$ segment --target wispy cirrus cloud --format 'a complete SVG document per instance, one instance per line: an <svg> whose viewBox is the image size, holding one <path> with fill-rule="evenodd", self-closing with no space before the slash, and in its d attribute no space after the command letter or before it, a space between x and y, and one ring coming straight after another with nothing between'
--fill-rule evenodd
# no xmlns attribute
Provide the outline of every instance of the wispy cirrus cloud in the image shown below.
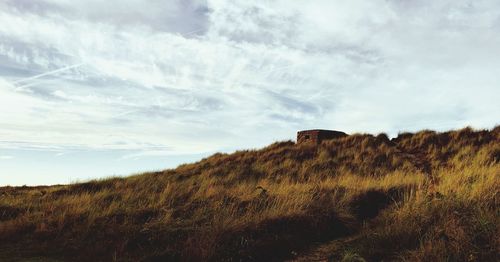
<svg viewBox="0 0 500 262"><path fill-rule="evenodd" d="M13 156L7 155L0 155L0 160L8 160L13 159Z"/></svg>
<svg viewBox="0 0 500 262"><path fill-rule="evenodd" d="M213 0L118 1L9 0L0 2L0 41L0 148L9 149L82 150L123 150L125 156L194 154L261 146L273 141L292 138L297 129L314 128L330 128L353 132L388 132L393 135L403 130L458 128L464 126L491 127L498 123L500 93L498 87L500 64L497 58L500 53L500 5L494 1L378 1L321 1L298 3L282 0L264 2Z"/></svg>

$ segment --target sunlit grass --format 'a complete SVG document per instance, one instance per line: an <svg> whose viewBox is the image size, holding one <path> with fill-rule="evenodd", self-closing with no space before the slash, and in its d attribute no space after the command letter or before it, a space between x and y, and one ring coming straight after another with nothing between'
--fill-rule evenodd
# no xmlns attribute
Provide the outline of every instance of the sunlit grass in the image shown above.
<svg viewBox="0 0 500 262"><path fill-rule="evenodd" d="M176 169L135 175L127 178L115 178L63 186L31 188L2 188L0 200L0 240L5 248L23 248L27 253L63 259L86 260L91 256L103 260L135 260L146 259L199 261L274 257L282 259L315 247L314 243L323 242L348 235L361 237L348 243L347 253L330 254L335 258L364 257L369 261L383 258L388 259L431 261L483 261L493 258L500 250L499 230L500 154L499 127L492 131L474 131L468 128L444 133L425 131L414 134L403 134L391 141L384 135L375 136L358 134L326 142L319 146L295 144L291 142L276 143L260 150L241 151L233 154L218 154L193 164L182 165ZM59 247L49 253L46 248L50 245Z"/></svg>

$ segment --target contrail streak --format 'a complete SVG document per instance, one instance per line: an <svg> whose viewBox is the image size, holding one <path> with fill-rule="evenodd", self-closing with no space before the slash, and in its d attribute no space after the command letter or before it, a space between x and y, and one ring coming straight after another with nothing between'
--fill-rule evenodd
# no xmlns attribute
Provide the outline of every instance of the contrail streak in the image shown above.
<svg viewBox="0 0 500 262"><path fill-rule="evenodd" d="M82 66L85 63L81 63L69 66L68 66L51 71L40 74L26 78L11 82L14 84L16 84L32 80L40 78L46 76L51 75L64 71Z"/></svg>

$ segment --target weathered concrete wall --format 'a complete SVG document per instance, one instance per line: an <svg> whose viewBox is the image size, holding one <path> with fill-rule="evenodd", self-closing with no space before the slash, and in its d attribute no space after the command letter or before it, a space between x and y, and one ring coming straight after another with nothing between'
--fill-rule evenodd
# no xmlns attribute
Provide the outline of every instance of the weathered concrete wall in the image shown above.
<svg viewBox="0 0 500 262"><path fill-rule="evenodd" d="M348 135L347 134L343 132L331 130L314 129L312 130L305 130L297 132L297 144L307 143L320 144L322 141L332 139L343 137Z"/></svg>

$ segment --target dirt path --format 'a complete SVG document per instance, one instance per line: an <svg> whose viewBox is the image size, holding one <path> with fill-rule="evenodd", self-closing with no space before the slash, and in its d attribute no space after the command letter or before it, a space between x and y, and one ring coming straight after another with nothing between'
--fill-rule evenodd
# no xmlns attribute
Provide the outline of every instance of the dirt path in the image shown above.
<svg viewBox="0 0 500 262"><path fill-rule="evenodd" d="M348 254L352 258L356 257L355 253L346 252L346 249L349 243L357 239L360 235L355 235L347 237L336 239L319 245L302 254L298 254L298 256L288 262L305 262L310 261L321 262L340 261L344 255ZM349 260L352 261L357 261L355 260ZM358 261L363 261L362 259Z"/></svg>

